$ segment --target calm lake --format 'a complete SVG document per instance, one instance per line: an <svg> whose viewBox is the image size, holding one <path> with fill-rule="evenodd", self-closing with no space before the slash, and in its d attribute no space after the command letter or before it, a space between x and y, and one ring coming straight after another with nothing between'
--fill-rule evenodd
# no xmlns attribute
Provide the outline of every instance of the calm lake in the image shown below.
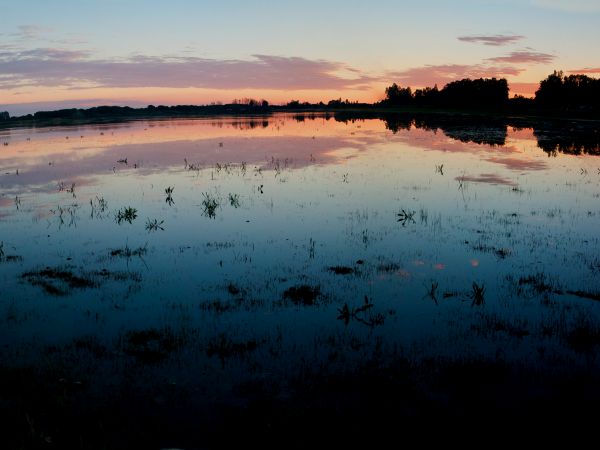
<svg viewBox="0 0 600 450"><path fill-rule="evenodd" d="M266 117L151 121L72 127L0 130L0 208L0 362L5 374L28 370L52 384L38 389L63 392L69 406L92 398L109 402L128 393L145 407L173 411L184 403L200 411L215 404L243 408L259 397L285 401L304 391L298 386L317 377L362 371L366 363L388 368L401 358L417 366L425 361L489 361L567 375L578 369L597 374L600 337L600 165L597 129L580 144L552 131L492 124L433 123L283 114ZM50 435L57 425L48 425L42 434L39 438Z"/></svg>

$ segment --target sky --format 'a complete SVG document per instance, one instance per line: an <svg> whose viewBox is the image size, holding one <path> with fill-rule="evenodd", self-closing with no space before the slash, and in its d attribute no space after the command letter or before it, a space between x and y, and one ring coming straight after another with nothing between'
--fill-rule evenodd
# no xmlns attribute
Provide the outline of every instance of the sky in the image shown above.
<svg viewBox="0 0 600 450"><path fill-rule="evenodd" d="M296 100L312 102L337 98L369 102L383 99L385 87L394 82L415 88L444 84L460 78L507 77L512 93L532 96L540 81L555 70L600 77L600 0L524 0L316 1L286 2L281 1L127 0L22 0L0 1L0 108L16 116L41 110L109 104L137 106L154 105L225 103L244 97L263 99L276 104Z"/></svg>

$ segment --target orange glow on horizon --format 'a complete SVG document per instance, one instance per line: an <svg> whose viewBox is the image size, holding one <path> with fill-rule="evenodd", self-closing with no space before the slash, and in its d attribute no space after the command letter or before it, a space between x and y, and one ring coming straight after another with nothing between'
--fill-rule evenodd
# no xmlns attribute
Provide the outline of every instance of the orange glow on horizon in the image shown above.
<svg viewBox="0 0 600 450"><path fill-rule="evenodd" d="M338 99L368 103L373 103L383 99L386 87L394 81L387 83L372 83L368 89L335 91L331 90L266 90L252 89L230 90L195 88L154 88L150 87L118 88L92 87L76 89L62 87L50 89L46 87L31 87L24 90L15 89L5 91L0 98L0 104L9 105L19 105L31 103L57 103L56 109L67 107L64 103L72 102L75 107L90 107L108 104L113 104L134 106L191 104L200 105L214 103L229 103L233 100L244 98L265 99L272 104L284 104L292 100L315 103ZM539 82L509 82L510 96L519 95L534 98ZM414 90L425 86L411 86Z"/></svg>
<svg viewBox="0 0 600 450"><path fill-rule="evenodd" d="M87 106L96 106L110 102L122 104L164 105L187 104L208 104L216 102L229 103L233 100L244 98L265 99L272 104L284 104L292 100L305 101L315 103L322 101L326 103L330 100L337 99L372 103L382 99L385 86L374 86L367 90L352 90L336 91L313 89L315 90L264 90L252 89L228 90L193 88L157 88L147 87L125 88L103 88L105 87L74 89L64 88L50 89L43 87L33 87L24 91L17 90L7 91L0 99L0 104L22 104L40 102L63 102L67 101L80 102L90 99L100 99L101 103L91 100Z"/></svg>

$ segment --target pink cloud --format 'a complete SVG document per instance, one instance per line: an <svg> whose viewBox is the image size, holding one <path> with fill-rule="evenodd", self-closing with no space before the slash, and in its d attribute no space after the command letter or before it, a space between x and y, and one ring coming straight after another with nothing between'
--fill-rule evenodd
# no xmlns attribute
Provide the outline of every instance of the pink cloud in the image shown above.
<svg viewBox="0 0 600 450"><path fill-rule="evenodd" d="M596 68L587 68L581 69L571 70L567 71L572 74L600 74L600 67Z"/></svg>
<svg viewBox="0 0 600 450"><path fill-rule="evenodd" d="M473 36L459 36L457 39L464 42L474 43L478 43L489 46L499 46L511 44L525 38L524 36L518 35L475 35Z"/></svg>
<svg viewBox="0 0 600 450"><path fill-rule="evenodd" d="M465 65L449 64L447 65L429 65L421 67L410 68L404 71L390 73L389 76L400 80L404 85L424 86L443 85L458 79L469 78L477 78L515 76L519 75L523 70L519 68L508 66L487 66L479 64L471 65Z"/></svg>
<svg viewBox="0 0 600 450"><path fill-rule="evenodd" d="M513 186L517 184L514 181L504 178L496 174L487 174L480 174L479 176L473 175L460 176L455 178L458 181L463 181L483 183L494 184L499 184Z"/></svg>
<svg viewBox="0 0 600 450"><path fill-rule="evenodd" d="M543 160L525 160L520 158L502 157L491 157L486 160L491 162L503 165L508 168L512 170L518 171L535 170L543 170L547 168L547 163Z"/></svg>
<svg viewBox="0 0 600 450"><path fill-rule="evenodd" d="M552 62L556 56L549 54L531 51L513 51L509 55L490 58L487 60L497 63L508 63L512 64L533 63L547 64Z"/></svg>
<svg viewBox="0 0 600 450"><path fill-rule="evenodd" d="M23 86L69 86L76 87L91 84L98 87L155 87L231 89L364 89L368 83L375 80L342 63L333 61L256 54L249 60L222 60L193 57L157 57L136 55L124 60L107 60L91 59L88 52L48 48L15 51L10 48L0 52L0 73L4 74L0 81L0 88L8 89ZM337 75L341 71L353 73L350 78Z"/></svg>

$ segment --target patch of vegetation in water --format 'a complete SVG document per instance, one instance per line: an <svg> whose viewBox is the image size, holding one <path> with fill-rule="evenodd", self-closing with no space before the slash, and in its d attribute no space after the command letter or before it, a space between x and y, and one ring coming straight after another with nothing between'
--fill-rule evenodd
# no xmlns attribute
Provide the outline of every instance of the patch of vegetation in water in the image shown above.
<svg viewBox="0 0 600 450"><path fill-rule="evenodd" d="M179 348L184 342L183 337L175 334L172 329L168 328L159 329L154 328L144 330L130 331L125 335L123 351L127 354L136 358L138 362L146 364L156 364L168 358L171 353Z"/></svg>
<svg viewBox="0 0 600 450"><path fill-rule="evenodd" d="M320 286L312 286L304 284L304 285L293 286L285 290L283 294L283 299L288 300L297 305L311 306L317 304L317 301L321 294Z"/></svg>
<svg viewBox="0 0 600 450"><path fill-rule="evenodd" d="M223 363L227 358L240 357L257 349L260 343L259 341L253 338L245 341L234 341L225 334L222 333L208 341L206 348L206 354L208 357L217 356Z"/></svg>
<svg viewBox="0 0 600 450"><path fill-rule="evenodd" d="M71 289L78 289L93 288L98 286L97 282L89 276L80 276L76 275L70 270L66 268L55 268L48 267L38 271L29 271L22 274L21 278L25 279L28 283L34 286L40 286L47 294L55 296L61 296L68 295Z"/></svg>
<svg viewBox="0 0 600 450"><path fill-rule="evenodd" d="M329 271L337 275L349 275L355 273L355 269L351 267L347 266L343 266L337 265L339 266L332 266L327 269Z"/></svg>

